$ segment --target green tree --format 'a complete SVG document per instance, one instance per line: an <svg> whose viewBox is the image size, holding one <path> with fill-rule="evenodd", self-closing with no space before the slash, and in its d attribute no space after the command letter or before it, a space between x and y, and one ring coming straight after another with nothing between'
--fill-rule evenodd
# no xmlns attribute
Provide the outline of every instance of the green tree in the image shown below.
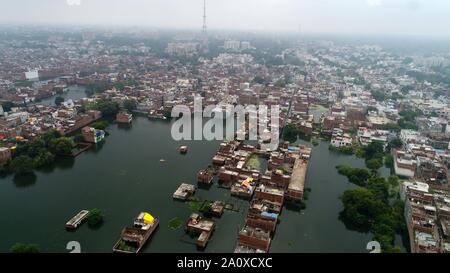
<svg viewBox="0 0 450 273"><path fill-rule="evenodd" d="M393 187L398 187L400 182L400 180L398 176L396 175L392 175L388 177L388 183Z"/></svg>
<svg viewBox="0 0 450 273"><path fill-rule="evenodd" d="M44 140L46 146L48 147L52 141L53 140L62 137L62 134L58 131L53 129L46 132L42 135L42 139Z"/></svg>
<svg viewBox="0 0 450 273"><path fill-rule="evenodd" d="M82 134L78 134L73 137L73 140L75 143L79 143L84 142L84 138Z"/></svg>
<svg viewBox="0 0 450 273"><path fill-rule="evenodd" d="M260 76L259 77L258 75L254 77L253 82L254 83L260 84L264 84L265 82L264 78Z"/></svg>
<svg viewBox="0 0 450 273"><path fill-rule="evenodd" d="M65 100L63 97L59 96L58 95L55 99L55 104L56 106L60 106Z"/></svg>
<svg viewBox="0 0 450 273"><path fill-rule="evenodd" d="M363 188L356 188L358 189L349 190L345 191L341 197L344 207L344 212L343 210L344 217L350 221L355 225L363 227L370 227L374 221L377 215L384 211L385 205L382 201L378 200L374 194L367 189Z"/></svg>
<svg viewBox="0 0 450 273"><path fill-rule="evenodd" d="M376 197L379 200L381 200L386 203L388 202L389 192L389 186L385 179L382 177L374 176L368 179L367 189L371 191Z"/></svg>
<svg viewBox="0 0 450 273"><path fill-rule="evenodd" d="M87 218L88 222L88 225L91 227L97 227L103 223L103 214L101 210L97 208L93 208L95 209L91 209L89 213Z"/></svg>
<svg viewBox="0 0 450 273"><path fill-rule="evenodd" d="M367 180L370 176L370 172L366 169L359 168L355 168L347 165L339 165L335 167L337 168L339 174L346 176L351 183L361 186L365 186L367 182Z"/></svg>
<svg viewBox="0 0 450 273"><path fill-rule="evenodd" d="M109 122L105 120L100 120L102 121L98 121L91 124L91 128L92 127L99 130L104 130L109 126Z"/></svg>
<svg viewBox="0 0 450 273"><path fill-rule="evenodd" d="M112 88L113 86L113 85L106 81L99 81L97 82L96 82L88 84L86 89L87 93L91 94L98 93L102 93L107 90Z"/></svg>
<svg viewBox="0 0 450 273"><path fill-rule="evenodd" d="M384 163L387 168L391 168L391 170L394 166L394 160L392 155L391 154L387 154L384 159Z"/></svg>
<svg viewBox="0 0 450 273"><path fill-rule="evenodd" d="M60 137L60 138L52 140L50 144L50 150L59 155L66 155L71 154L72 149L74 145L73 141L71 138L65 137Z"/></svg>
<svg viewBox="0 0 450 273"><path fill-rule="evenodd" d="M48 151L43 151L33 159L33 166L36 168L38 168L50 165L50 164L54 163L55 159L55 155Z"/></svg>
<svg viewBox="0 0 450 273"><path fill-rule="evenodd" d="M365 158L368 160L375 158L382 158L383 156L384 151L384 147L382 143L378 141L374 141L372 142L364 148L364 150Z"/></svg>
<svg viewBox="0 0 450 273"><path fill-rule="evenodd" d="M401 138L396 138L392 140L389 143L389 148L394 148L398 149L403 147L403 144L401 140L399 139Z"/></svg>
<svg viewBox="0 0 450 273"><path fill-rule="evenodd" d="M10 250L11 253L19 253L23 254L28 253L39 253L39 246L35 244L27 244L21 243L17 243L13 245Z"/></svg>
<svg viewBox="0 0 450 273"><path fill-rule="evenodd" d="M287 124L283 129L283 139L291 142L295 142L297 139L299 132L298 128L293 124Z"/></svg>
<svg viewBox="0 0 450 273"><path fill-rule="evenodd" d="M136 109L137 108L137 104L136 100L132 99L128 99L123 102L123 106L126 110L131 112L132 111Z"/></svg>
<svg viewBox="0 0 450 273"><path fill-rule="evenodd" d="M44 150L45 150L46 146L46 144L43 138L41 137L35 137L27 143L28 148L27 149L27 155L31 156L29 157L34 157L36 156Z"/></svg>
<svg viewBox="0 0 450 273"><path fill-rule="evenodd" d="M32 173L33 169L33 161L31 157L24 155L22 155L15 158L11 161L10 166L11 169L15 174L20 175L31 173Z"/></svg>
<svg viewBox="0 0 450 273"><path fill-rule="evenodd" d="M386 95L384 91L378 90L372 90L371 93L373 98L378 101L382 101L386 100Z"/></svg>
<svg viewBox="0 0 450 273"><path fill-rule="evenodd" d="M120 108L118 103L111 100L102 99L102 100L97 101L93 107L96 110L100 111L105 116L113 116L117 114L119 112Z"/></svg>
<svg viewBox="0 0 450 273"><path fill-rule="evenodd" d="M366 160L366 164L367 168L371 169L372 170L377 170L383 166L383 162L382 159L378 158L374 158L372 159Z"/></svg>
<svg viewBox="0 0 450 273"><path fill-rule="evenodd" d="M415 118L416 118L423 115L423 112L420 110L413 111L411 110L406 110L399 112L399 115L403 117L405 121L412 122L414 122Z"/></svg>

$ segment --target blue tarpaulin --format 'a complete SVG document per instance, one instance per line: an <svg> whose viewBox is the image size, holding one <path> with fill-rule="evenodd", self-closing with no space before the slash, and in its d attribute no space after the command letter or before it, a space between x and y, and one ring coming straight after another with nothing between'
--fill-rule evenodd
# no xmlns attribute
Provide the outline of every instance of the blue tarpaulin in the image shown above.
<svg viewBox="0 0 450 273"><path fill-rule="evenodd" d="M263 216L274 218L276 219L278 216L278 214L274 213L272 213L264 212L260 214Z"/></svg>

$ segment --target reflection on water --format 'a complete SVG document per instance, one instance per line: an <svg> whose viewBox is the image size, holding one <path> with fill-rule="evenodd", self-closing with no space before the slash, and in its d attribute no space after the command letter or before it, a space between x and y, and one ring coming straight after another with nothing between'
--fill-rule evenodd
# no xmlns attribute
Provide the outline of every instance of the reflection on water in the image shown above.
<svg viewBox="0 0 450 273"><path fill-rule="evenodd" d="M104 141L97 143L96 143L86 152L96 154L100 152L106 144L108 138L107 137Z"/></svg>
<svg viewBox="0 0 450 273"><path fill-rule="evenodd" d="M57 157L55 162L55 166L60 169L67 170L65 169L70 169L74 166L75 162L76 159L73 157Z"/></svg>
<svg viewBox="0 0 450 273"><path fill-rule="evenodd" d="M128 124L120 123L118 123L118 128L125 131L130 131L132 128L132 123Z"/></svg>
<svg viewBox="0 0 450 273"><path fill-rule="evenodd" d="M17 188L25 188L30 187L36 184L37 177L35 173L27 173L29 174L25 174L17 175L19 174L14 175L13 180L14 183Z"/></svg>

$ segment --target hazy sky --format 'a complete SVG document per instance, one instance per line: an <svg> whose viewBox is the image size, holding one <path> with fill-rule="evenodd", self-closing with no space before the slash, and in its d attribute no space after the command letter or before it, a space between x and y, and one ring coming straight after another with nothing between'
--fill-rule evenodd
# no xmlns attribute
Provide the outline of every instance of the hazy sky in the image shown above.
<svg viewBox="0 0 450 273"><path fill-rule="evenodd" d="M208 27L212 29L288 31L301 31L305 33L333 33L429 35L433 36L450 37L450 0L207 0ZM29 23L123 25L137 25L159 27L201 29L202 24L203 0L0 0L0 23Z"/></svg>

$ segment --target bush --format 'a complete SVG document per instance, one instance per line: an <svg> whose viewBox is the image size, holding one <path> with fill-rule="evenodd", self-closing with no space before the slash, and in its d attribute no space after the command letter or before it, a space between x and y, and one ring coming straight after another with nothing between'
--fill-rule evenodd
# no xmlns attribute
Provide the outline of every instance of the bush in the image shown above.
<svg viewBox="0 0 450 273"><path fill-rule="evenodd" d="M132 99L128 99L123 102L123 106L126 110L131 111L135 110L137 108L137 104L136 100Z"/></svg>
<svg viewBox="0 0 450 273"><path fill-rule="evenodd" d="M366 164L367 168L371 169L372 170L377 170L383 166L383 162L382 159L377 158L373 158L373 159L366 160Z"/></svg>
<svg viewBox="0 0 450 273"><path fill-rule="evenodd" d="M84 142L84 138L83 135L79 134L78 134L73 137L73 141L76 143L79 143Z"/></svg>
<svg viewBox="0 0 450 273"><path fill-rule="evenodd" d="M103 99L98 101L93 105L93 109L96 110L100 111L105 116L113 116L117 114L119 112L120 108L118 103L111 100L110 100Z"/></svg>
<svg viewBox="0 0 450 273"><path fill-rule="evenodd" d="M367 189L363 188L359 188L352 190L348 190L342 195L341 199L343 203L344 207L343 213L345 218L349 220L353 224L357 226L370 228L376 217L378 215L385 209L385 204L376 198L376 197L372 192Z"/></svg>
<svg viewBox="0 0 450 273"><path fill-rule="evenodd" d="M387 154L389 155L386 155L384 159L384 163L387 168L392 168L390 169L394 168L394 160L392 155L391 154Z"/></svg>
<svg viewBox="0 0 450 273"><path fill-rule="evenodd" d="M329 146L329 150L343 154L350 155L354 154L353 147L349 146L344 146L338 147L338 148L331 145Z"/></svg>
<svg viewBox="0 0 450 273"><path fill-rule="evenodd" d="M100 130L104 130L109 126L109 122L104 120L100 121L98 121L91 124L90 126L96 129Z"/></svg>
<svg viewBox="0 0 450 273"><path fill-rule="evenodd" d="M57 96L55 99L55 104L56 106L60 106L65 100L63 97Z"/></svg>
<svg viewBox="0 0 450 273"><path fill-rule="evenodd" d="M318 139L314 138L311 140L311 142L313 145L314 146L318 146L320 143Z"/></svg>
<svg viewBox="0 0 450 273"><path fill-rule="evenodd" d="M368 160L375 158L382 158L383 156L384 151L384 147L382 143L377 141L374 141L362 149L364 149L364 157Z"/></svg>
<svg viewBox="0 0 450 273"><path fill-rule="evenodd" d="M14 158L11 162L10 167L12 171L13 172L18 175L29 174L27 173L32 173L33 169L33 161L31 157L24 155Z"/></svg>
<svg viewBox="0 0 450 273"><path fill-rule="evenodd" d="M298 141L297 140L299 132L298 128L293 124L289 124L285 126L283 130L283 140L284 140L292 142Z"/></svg>
<svg viewBox="0 0 450 273"><path fill-rule="evenodd" d="M183 223L181 219L177 217L174 218L170 220L168 225L171 229L175 230L179 229L182 225L182 223Z"/></svg>
<svg viewBox="0 0 450 273"><path fill-rule="evenodd" d="M91 209L89 213L87 218L88 222L88 225L91 227L97 227L103 223L103 214L100 209L94 208L95 209Z"/></svg>
<svg viewBox="0 0 450 273"><path fill-rule="evenodd" d="M35 244L27 244L21 243L17 243L13 245L10 250L11 253L23 253L21 254L28 253L39 253L39 246Z"/></svg>
<svg viewBox="0 0 450 273"><path fill-rule="evenodd" d="M49 165L53 163L55 159L55 157L52 153L48 151L45 151L41 153L33 159L33 164L35 168L38 168L43 167Z"/></svg>
<svg viewBox="0 0 450 273"><path fill-rule="evenodd" d="M362 186L366 185L367 181L367 180L370 176L370 172L368 170L360 168L354 168L350 166L344 165L339 165L335 167L338 171L338 173L347 177L351 183L361 186Z"/></svg>
<svg viewBox="0 0 450 273"><path fill-rule="evenodd" d="M398 177L394 176L389 177L388 181L381 177L377 176L373 176L368 179L367 188L360 188L352 190L347 190L341 197L345 209L341 213L344 219L357 226L362 227L373 233L375 241L380 242L383 252L400 252L400 248L394 245L395 241L395 234L405 232L406 226L404 215L404 205L402 201L397 199L391 206L389 203L389 188L399 184Z"/></svg>
<svg viewBox="0 0 450 273"><path fill-rule="evenodd" d="M67 155L71 154L74 143L72 139L67 137L60 137L60 138L52 140L50 144L50 150L56 154L61 155Z"/></svg>

